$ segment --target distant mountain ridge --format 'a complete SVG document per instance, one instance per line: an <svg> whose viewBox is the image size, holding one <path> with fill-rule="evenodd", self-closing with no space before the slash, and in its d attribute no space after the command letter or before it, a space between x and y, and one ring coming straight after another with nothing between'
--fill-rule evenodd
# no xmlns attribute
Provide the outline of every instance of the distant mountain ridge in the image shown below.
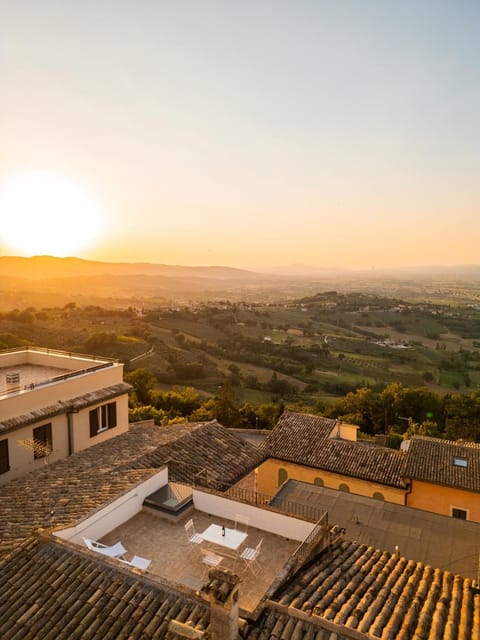
<svg viewBox="0 0 480 640"><path fill-rule="evenodd" d="M109 262L95 261L74 257L35 256L31 257L7 256L0 256L0 277L30 280L60 279L78 277L121 276L159 276L165 278L203 279L225 281L256 281L273 280L280 281L286 278L301 279L328 279L334 277L357 278L435 276L456 276L480 278L480 265L472 264L393 267L385 268L356 269L314 266L301 264L296 264L248 269L223 266L201 266L173 265L145 262Z"/></svg>
<svg viewBox="0 0 480 640"><path fill-rule="evenodd" d="M452 287L466 290L465 300L475 299L480 285L480 265L461 265L453 267L415 267L400 269L370 269L358 270L323 268L293 265L279 271L275 269L259 271L220 266L186 266L145 263L116 263L92 261L74 257L64 258L45 256L30 257L0 256L0 311L27 307L61 306L73 300L83 305L92 304L120 307L127 305L185 304L210 300L286 301L314 294L321 290L365 291L411 298L451 292Z"/></svg>
<svg viewBox="0 0 480 640"><path fill-rule="evenodd" d="M123 276L128 275L159 276L173 278L202 278L224 280L264 279L265 275L238 268L218 266L183 266L148 263L120 263L92 261L74 257L63 258L48 256L20 257L13 256L0 256L0 277L17 278L32 280L38 280L91 276Z"/></svg>
<svg viewBox="0 0 480 640"><path fill-rule="evenodd" d="M353 269L337 267L320 267L302 264L289 264L291 265L278 266L266 268L262 267L254 270L258 273L276 275L283 277L313 279L335 278L344 277L353 279L357 278L416 277L436 277L444 275L450 277L456 276L480 278L480 265L474 264L446 265L430 265L422 266L416 265L399 267L365 268Z"/></svg>

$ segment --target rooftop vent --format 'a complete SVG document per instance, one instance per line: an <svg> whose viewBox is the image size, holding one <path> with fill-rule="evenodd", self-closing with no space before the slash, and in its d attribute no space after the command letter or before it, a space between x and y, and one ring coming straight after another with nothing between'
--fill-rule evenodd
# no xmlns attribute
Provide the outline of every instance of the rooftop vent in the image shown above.
<svg viewBox="0 0 480 640"><path fill-rule="evenodd" d="M18 386L20 382L20 373L18 372L10 372L6 374L6 381L7 385L9 385Z"/></svg>

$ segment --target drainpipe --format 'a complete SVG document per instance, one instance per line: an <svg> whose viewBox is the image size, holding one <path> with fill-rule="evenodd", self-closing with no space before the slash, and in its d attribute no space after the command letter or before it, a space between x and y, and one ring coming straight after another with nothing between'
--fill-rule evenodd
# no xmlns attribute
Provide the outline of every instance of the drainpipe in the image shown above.
<svg viewBox="0 0 480 640"><path fill-rule="evenodd" d="M78 409L73 409L68 410L66 414L67 418L68 448L68 456L72 455L75 451L74 444L74 423L73 416L78 413Z"/></svg>
<svg viewBox="0 0 480 640"><path fill-rule="evenodd" d="M406 479L407 490L405 493L404 506L408 506L408 497L412 492L413 484L413 480L411 479Z"/></svg>

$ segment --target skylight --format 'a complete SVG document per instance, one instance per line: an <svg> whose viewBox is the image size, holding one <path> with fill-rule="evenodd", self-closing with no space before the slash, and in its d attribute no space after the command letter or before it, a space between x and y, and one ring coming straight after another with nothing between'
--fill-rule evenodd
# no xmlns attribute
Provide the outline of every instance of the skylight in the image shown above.
<svg viewBox="0 0 480 640"><path fill-rule="evenodd" d="M466 458L465 457L461 457L455 456L453 462L454 466L462 467L466 467L468 466L468 462Z"/></svg>

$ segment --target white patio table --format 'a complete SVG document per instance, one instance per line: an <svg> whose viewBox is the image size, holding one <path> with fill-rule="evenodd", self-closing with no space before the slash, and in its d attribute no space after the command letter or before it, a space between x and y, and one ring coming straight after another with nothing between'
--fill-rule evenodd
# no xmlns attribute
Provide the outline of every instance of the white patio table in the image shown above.
<svg viewBox="0 0 480 640"><path fill-rule="evenodd" d="M225 535L222 535L222 525L212 524L199 535L206 541L236 551L247 538L247 533L235 529L225 528Z"/></svg>

